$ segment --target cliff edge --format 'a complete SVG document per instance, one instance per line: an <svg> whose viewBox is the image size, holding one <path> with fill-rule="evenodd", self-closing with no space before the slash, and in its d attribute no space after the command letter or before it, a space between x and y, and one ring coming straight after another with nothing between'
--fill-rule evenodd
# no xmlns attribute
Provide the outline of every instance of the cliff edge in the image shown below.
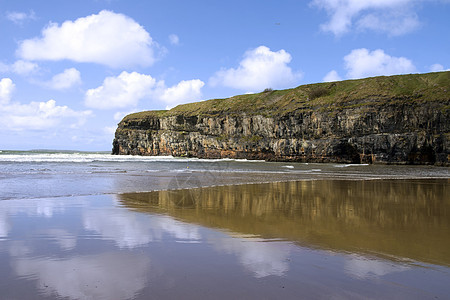
<svg viewBox="0 0 450 300"><path fill-rule="evenodd" d="M166 155L208 158L231 158L260 159L273 161L417 164L432 164L449 166L450 154L450 72L375 77L357 80L304 85L288 90L267 90L257 94L241 95L225 99L217 99L181 105L166 111L148 111L128 115L119 123L113 143L113 154L140 155Z"/></svg>

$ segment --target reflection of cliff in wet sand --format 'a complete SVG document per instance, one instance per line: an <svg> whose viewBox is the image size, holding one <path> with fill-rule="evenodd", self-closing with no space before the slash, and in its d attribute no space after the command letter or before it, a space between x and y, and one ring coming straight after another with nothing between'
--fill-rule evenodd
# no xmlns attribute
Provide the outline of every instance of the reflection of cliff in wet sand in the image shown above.
<svg viewBox="0 0 450 300"><path fill-rule="evenodd" d="M211 187L198 189L129 194L120 195L124 205L136 210L154 213L167 213L183 221L245 234L258 235L265 238L279 238L291 240L308 247L316 247L333 250L366 253L407 258L435 264L450 265L450 200L448 196L450 192L449 180L418 180L330 181L308 181Z"/></svg>

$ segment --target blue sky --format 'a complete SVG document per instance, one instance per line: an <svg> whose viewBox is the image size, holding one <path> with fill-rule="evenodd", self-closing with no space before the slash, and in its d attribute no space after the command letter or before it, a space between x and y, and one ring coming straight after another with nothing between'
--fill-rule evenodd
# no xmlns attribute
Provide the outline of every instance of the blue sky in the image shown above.
<svg viewBox="0 0 450 300"><path fill-rule="evenodd" d="M44 149L110 150L116 126L124 115L136 111L171 108L178 104L262 91L266 88L282 89L310 83L376 76L449 70L450 66L450 0L340 0L280 1L248 0L244 1L130 0L82 0L78 1L58 0L0 0L0 149Z"/></svg>

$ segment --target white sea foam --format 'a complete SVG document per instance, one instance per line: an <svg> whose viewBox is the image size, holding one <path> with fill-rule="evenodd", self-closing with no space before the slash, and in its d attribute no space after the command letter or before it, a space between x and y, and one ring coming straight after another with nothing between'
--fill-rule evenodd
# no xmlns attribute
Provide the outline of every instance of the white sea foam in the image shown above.
<svg viewBox="0 0 450 300"><path fill-rule="evenodd" d="M202 162L209 163L233 161L240 162L265 162L261 160L233 159L226 158L222 159L209 159L187 158L168 156L142 156L120 155L89 153L38 153L32 152L10 153L4 153L0 150L0 162L65 162L78 163L101 162L147 162L151 161L156 162L160 161L161 162Z"/></svg>
<svg viewBox="0 0 450 300"><path fill-rule="evenodd" d="M123 161L127 162L132 161L170 161L178 159L171 156L160 156L156 157L152 156L122 156L107 154L98 154L68 153L36 153L38 154L30 153L19 154L0 154L0 162L72 162L76 163L78 162L82 163L99 161L97 162L119 162Z"/></svg>
<svg viewBox="0 0 450 300"><path fill-rule="evenodd" d="M291 165L286 165L281 167L285 168L292 169L295 167Z"/></svg>
<svg viewBox="0 0 450 300"><path fill-rule="evenodd" d="M353 167L364 166L368 166L368 164L338 164L334 165L334 167L341 168Z"/></svg>

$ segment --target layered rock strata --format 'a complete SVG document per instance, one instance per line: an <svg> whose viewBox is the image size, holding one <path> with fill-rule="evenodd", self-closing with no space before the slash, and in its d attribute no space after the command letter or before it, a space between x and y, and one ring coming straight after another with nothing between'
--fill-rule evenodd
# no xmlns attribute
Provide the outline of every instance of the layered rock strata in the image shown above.
<svg viewBox="0 0 450 300"><path fill-rule="evenodd" d="M179 106L169 111L148 111L127 116L119 123L113 144L113 154L150 155L166 155L208 158L260 159L271 161L363 163L431 164L448 166L450 157L450 72L385 77L301 86L292 90L276 91L269 90L259 94L237 96L232 98L211 100Z"/></svg>

